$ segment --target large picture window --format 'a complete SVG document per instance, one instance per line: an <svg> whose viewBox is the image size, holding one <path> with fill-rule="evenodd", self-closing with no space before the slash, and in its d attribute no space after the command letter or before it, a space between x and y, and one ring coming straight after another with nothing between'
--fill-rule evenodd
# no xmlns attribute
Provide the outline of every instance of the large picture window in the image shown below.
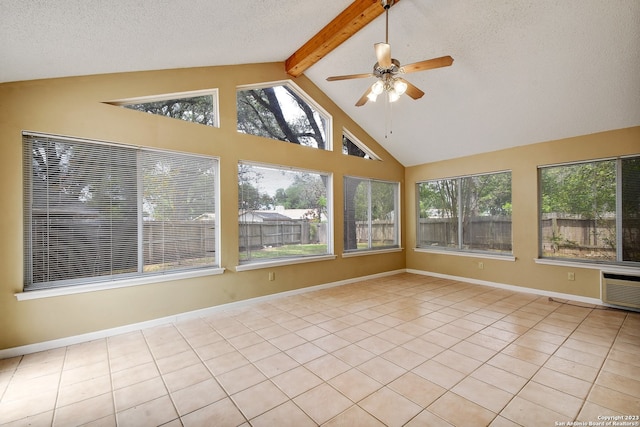
<svg viewBox="0 0 640 427"><path fill-rule="evenodd" d="M640 156L626 158L610 159L583 163L540 167L540 237L541 244L540 253L542 257L597 262L640 263Z"/></svg>
<svg viewBox="0 0 640 427"><path fill-rule="evenodd" d="M512 254L511 211L511 171L498 173L428 181L417 183L418 216L417 233L417 247L422 248L445 249L503 254Z"/></svg>
<svg viewBox="0 0 640 427"><path fill-rule="evenodd" d="M315 148L327 150L331 149L328 138L330 134L330 122L329 115L316 105L299 89L289 82L270 86L256 87L244 87L237 90L237 126L238 132Z"/></svg>
<svg viewBox="0 0 640 427"><path fill-rule="evenodd" d="M241 263L268 261L277 259L298 258L331 254L332 249L331 238L330 175L326 173L244 163L240 163L238 171L239 199L239 257Z"/></svg>
<svg viewBox="0 0 640 427"><path fill-rule="evenodd" d="M361 250L369 250L399 247L398 227L399 185L398 183L353 177L344 177L344 248L345 252Z"/></svg>
<svg viewBox="0 0 640 427"><path fill-rule="evenodd" d="M217 161L213 158L143 149L120 145L30 134L24 134L24 152L25 290L80 284L216 266L215 211Z"/></svg>

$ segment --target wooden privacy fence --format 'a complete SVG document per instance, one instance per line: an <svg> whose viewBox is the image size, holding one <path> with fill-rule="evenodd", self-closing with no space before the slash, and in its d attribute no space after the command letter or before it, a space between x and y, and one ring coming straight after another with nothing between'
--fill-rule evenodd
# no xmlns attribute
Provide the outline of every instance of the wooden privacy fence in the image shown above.
<svg viewBox="0 0 640 427"><path fill-rule="evenodd" d="M463 243L465 248L481 250L511 250L512 242L511 219L506 217L484 216L471 218L464 224ZM457 219L449 218L420 218L417 233L419 246L440 246L449 247L458 245L458 224Z"/></svg>

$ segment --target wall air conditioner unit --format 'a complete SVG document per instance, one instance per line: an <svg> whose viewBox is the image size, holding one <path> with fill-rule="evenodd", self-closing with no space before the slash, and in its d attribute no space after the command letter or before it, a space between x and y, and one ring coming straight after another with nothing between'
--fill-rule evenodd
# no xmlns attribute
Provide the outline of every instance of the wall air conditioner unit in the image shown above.
<svg viewBox="0 0 640 427"><path fill-rule="evenodd" d="M634 275L602 272L602 298L603 302L613 305L632 308L637 310L640 309L640 275Z"/></svg>

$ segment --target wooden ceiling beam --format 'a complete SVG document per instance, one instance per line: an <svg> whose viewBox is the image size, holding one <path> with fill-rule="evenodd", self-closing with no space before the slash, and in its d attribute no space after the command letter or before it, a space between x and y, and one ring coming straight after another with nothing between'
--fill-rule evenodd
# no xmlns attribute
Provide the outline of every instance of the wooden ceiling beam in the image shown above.
<svg viewBox="0 0 640 427"><path fill-rule="evenodd" d="M356 0L285 61L285 69L287 73L293 77L297 77L310 67L377 17L385 12L381 4L380 0ZM396 4L399 0L394 0L390 4Z"/></svg>

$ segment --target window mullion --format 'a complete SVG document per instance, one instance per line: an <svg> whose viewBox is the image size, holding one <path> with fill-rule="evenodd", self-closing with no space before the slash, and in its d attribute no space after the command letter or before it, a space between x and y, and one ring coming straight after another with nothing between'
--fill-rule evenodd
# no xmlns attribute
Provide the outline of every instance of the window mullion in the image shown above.
<svg viewBox="0 0 640 427"><path fill-rule="evenodd" d="M462 249L463 245L463 213L462 208L463 210L462 199L462 178L457 178L456 180L458 184L457 187L457 199L458 221L458 249Z"/></svg>
<svg viewBox="0 0 640 427"><path fill-rule="evenodd" d="M616 233L616 261L623 261L623 251L624 247L623 240L623 229L622 218L623 212L622 189L622 159L618 158L616 161L616 173L615 177L616 181L616 203L615 201L616 209L615 221Z"/></svg>
<svg viewBox="0 0 640 427"><path fill-rule="evenodd" d="M368 187L368 213L367 211L368 217L368 248L371 249L372 247L372 240L373 229L372 218L372 182L370 179L367 183Z"/></svg>
<svg viewBox="0 0 640 427"><path fill-rule="evenodd" d="M136 155L137 171L136 169L137 183L137 254L138 258L137 267L138 273L143 273L144 269L144 248L143 209L144 187L144 179L143 181L144 170L142 166L142 157L144 156L144 152L139 150Z"/></svg>

